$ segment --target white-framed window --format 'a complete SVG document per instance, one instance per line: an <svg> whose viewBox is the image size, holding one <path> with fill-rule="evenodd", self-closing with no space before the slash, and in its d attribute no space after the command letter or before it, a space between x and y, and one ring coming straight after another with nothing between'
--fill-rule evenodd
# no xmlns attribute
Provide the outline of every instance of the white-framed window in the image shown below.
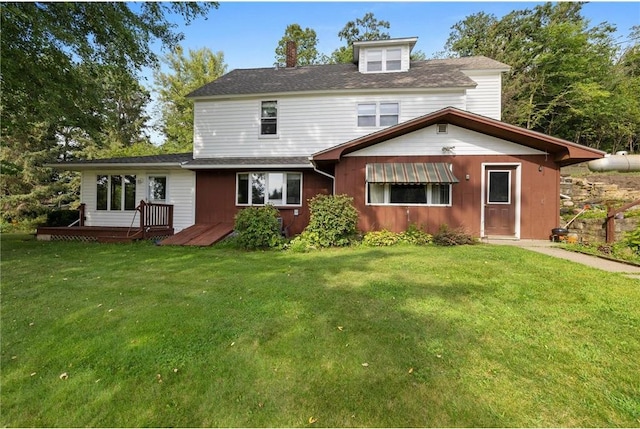
<svg viewBox="0 0 640 429"><path fill-rule="evenodd" d="M398 124L399 120L399 103L381 102L372 102L368 103L359 103L357 106L357 127L384 127Z"/></svg>
<svg viewBox="0 0 640 429"><path fill-rule="evenodd" d="M380 72L401 71L402 48L387 48L385 49L369 49L365 52L366 72Z"/></svg>
<svg viewBox="0 0 640 429"><path fill-rule="evenodd" d="M368 193L367 202L371 205L403 205L450 206L452 185L445 183L412 184L372 183L368 183L367 189Z"/></svg>
<svg viewBox="0 0 640 429"><path fill-rule="evenodd" d="M237 174L236 199L236 205L243 206L247 206L271 204L275 206L300 206L302 194L302 173L298 172L247 172Z"/></svg>
<svg viewBox="0 0 640 429"><path fill-rule="evenodd" d="M401 62L402 48L390 48L386 50L385 67L387 71L397 71L401 70Z"/></svg>
<svg viewBox="0 0 640 429"><path fill-rule="evenodd" d="M163 175L157 175L153 176L148 176L148 198L150 202L165 203L167 199L167 177Z"/></svg>
<svg viewBox="0 0 640 429"><path fill-rule="evenodd" d="M260 136L270 136L274 137L278 135L278 128L277 101L273 100L269 101L261 101L260 126Z"/></svg>
<svg viewBox="0 0 640 429"><path fill-rule="evenodd" d="M96 209L100 210L119 211L124 210L128 211L135 210L136 204L136 175L98 175L96 183Z"/></svg>

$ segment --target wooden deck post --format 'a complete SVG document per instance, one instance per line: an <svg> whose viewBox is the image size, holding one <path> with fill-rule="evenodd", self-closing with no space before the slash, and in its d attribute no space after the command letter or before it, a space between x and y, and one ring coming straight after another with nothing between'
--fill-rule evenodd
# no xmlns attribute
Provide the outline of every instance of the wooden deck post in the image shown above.
<svg viewBox="0 0 640 429"><path fill-rule="evenodd" d="M612 208L609 204L608 207L606 222L606 243L613 243L615 240L615 216L619 213L623 212L630 208L640 204L640 200L636 200L617 209Z"/></svg>
<svg viewBox="0 0 640 429"><path fill-rule="evenodd" d="M139 205L140 217L140 230L142 235L142 239L145 239L145 222L146 204L144 200L141 200Z"/></svg>
<svg viewBox="0 0 640 429"><path fill-rule="evenodd" d="M84 226L86 218L85 213L86 209L86 205L85 203L81 203L79 207L79 225L80 227Z"/></svg>

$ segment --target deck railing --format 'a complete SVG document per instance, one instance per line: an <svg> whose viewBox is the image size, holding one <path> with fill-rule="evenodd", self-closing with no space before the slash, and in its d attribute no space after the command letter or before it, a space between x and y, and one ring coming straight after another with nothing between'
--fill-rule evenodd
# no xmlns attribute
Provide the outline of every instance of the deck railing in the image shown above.
<svg viewBox="0 0 640 429"><path fill-rule="evenodd" d="M158 228L173 228L173 220L174 206L168 204L148 203L142 200L137 208L140 214L140 228L144 239L145 234L151 229Z"/></svg>
<svg viewBox="0 0 640 429"><path fill-rule="evenodd" d="M606 229L606 243L615 243L615 220L617 215L637 205L640 205L640 199L616 209L608 205L608 211L605 223Z"/></svg>

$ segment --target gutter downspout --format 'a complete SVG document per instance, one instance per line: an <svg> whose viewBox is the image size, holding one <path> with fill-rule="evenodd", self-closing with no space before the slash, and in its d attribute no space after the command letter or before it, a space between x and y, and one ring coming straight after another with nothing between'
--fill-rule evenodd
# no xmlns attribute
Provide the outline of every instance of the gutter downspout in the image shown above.
<svg viewBox="0 0 640 429"><path fill-rule="evenodd" d="M336 188L335 177L329 174L318 169L316 164L312 158L310 156L309 161L311 162L314 171L322 175L331 179L333 184L332 189L332 193L334 196L336 192Z"/></svg>

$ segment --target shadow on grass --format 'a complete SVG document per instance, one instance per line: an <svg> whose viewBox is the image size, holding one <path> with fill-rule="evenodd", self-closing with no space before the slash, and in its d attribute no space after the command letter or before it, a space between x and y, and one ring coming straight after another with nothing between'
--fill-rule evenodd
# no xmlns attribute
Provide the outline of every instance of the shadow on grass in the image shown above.
<svg viewBox="0 0 640 429"><path fill-rule="evenodd" d="M525 253L507 254L505 249L418 249L414 248L330 250L305 254L278 252L241 252L211 248L167 248L145 244L125 245L19 242L3 244L3 367L2 396L7 425L19 426L309 426L309 418L318 419L313 425L340 427L606 425L633 422L632 417L609 410L586 413L584 408L603 408L599 392L574 390L571 379L594 368L550 370L550 358L566 359L564 350L546 349L541 340L557 340L563 327L551 326L544 314L560 312L561 301L546 307L530 303L550 294L552 284L526 262ZM628 410L633 377L616 390L616 378L603 383ZM517 268L533 271L529 282L516 286L509 282L520 279ZM603 364L603 357L597 349L586 358L594 366ZM582 396L582 405L564 397L567 388ZM57 377L64 370L71 375L64 385ZM637 343L629 343L627 352L637 350ZM558 406L567 411L558 417Z"/></svg>

